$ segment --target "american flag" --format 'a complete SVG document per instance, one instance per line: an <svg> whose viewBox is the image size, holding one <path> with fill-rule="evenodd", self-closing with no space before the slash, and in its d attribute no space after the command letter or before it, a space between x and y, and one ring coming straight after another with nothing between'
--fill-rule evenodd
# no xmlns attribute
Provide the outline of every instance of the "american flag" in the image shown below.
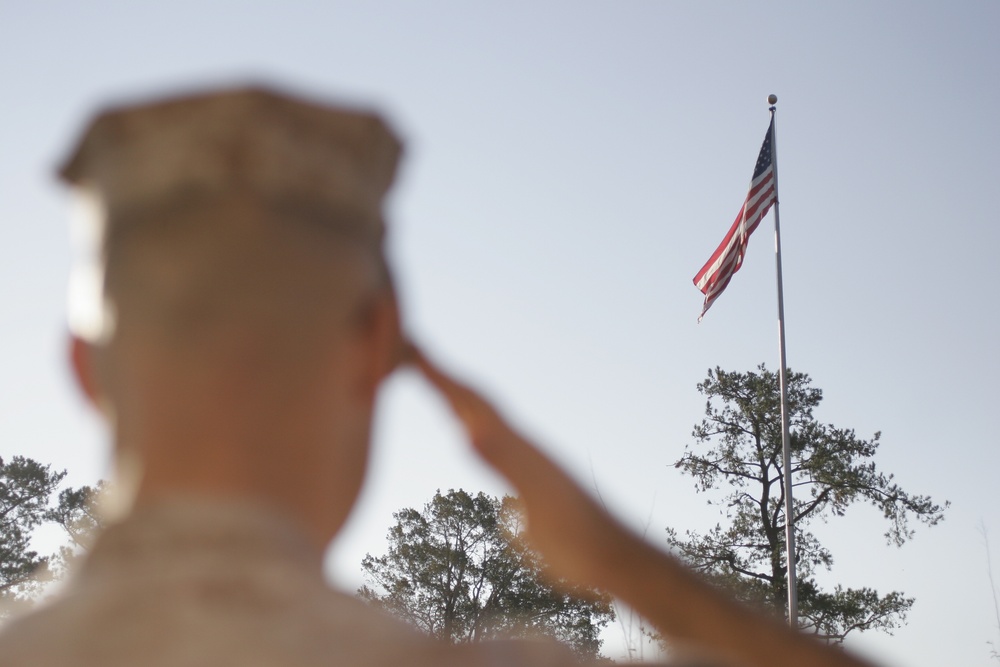
<svg viewBox="0 0 1000 667"><path fill-rule="evenodd" d="M714 302L727 287L733 275L741 268L750 234L755 230L776 199L775 181L772 159L773 116L758 156L747 196L733 224L723 240L711 257L694 278L694 283L705 296L702 312L698 319L699 323Z"/></svg>

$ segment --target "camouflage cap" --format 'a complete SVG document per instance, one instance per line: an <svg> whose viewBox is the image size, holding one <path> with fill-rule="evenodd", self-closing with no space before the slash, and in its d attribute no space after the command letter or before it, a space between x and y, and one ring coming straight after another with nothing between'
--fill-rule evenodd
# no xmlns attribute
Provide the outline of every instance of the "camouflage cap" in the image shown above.
<svg viewBox="0 0 1000 667"><path fill-rule="evenodd" d="M378 243L383 236L382 199L393 181L402 145L389 127L376 114L330 106L293 97L263 88L245 88L170 98L151 103L108 109L93 120L60 172L63 179L83 190L114 218L116 213L234 191L248 191L277 202L295 202L315 210L348 211L359 215L339 216L344 224L363 227L356 231Z"/></svg>
<svg viewBox="0 0 1000 667"><path fill-rule="evenodd" d="M387 124L373 113L308 101L265 88L249 87L176 96L151 102L118 106L98 114L89 124L59 174L77 190L79 206L73 223L79 257L71 274L68 317L71 331L93 341L110 335L109 318L103 298L105 245L126 222L143 219L160 211L169 213L225 197L248 198L283 215L305 215L363 244L376 255L391 290L391 276L384 257L382 201L395 176L402 145Z"/></svg>

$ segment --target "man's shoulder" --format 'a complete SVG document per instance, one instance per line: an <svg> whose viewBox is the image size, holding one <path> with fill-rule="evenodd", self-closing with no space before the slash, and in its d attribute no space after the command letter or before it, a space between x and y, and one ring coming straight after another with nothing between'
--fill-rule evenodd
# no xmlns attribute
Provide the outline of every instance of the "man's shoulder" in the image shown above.
<svg viewBox="0 0 1000 667"><path fill-rule="evenodd" d="M426 639L404 624L387 616L353 596L330 587L322 575L321 555L309 547L287 520L248 508L205 505L173 505L153 508L132 515L104 532L59 593L29 613L10 619L0 630L0 665L6 667L118 665L317 665L338 662L365 664L367 654L402 660L427 645Z"/></svg>
<svg viewBox="0 0 1000 667"><path fill-rule="evenodd" d="M367 665L373 667L406 664L415 667L565 667L578 664L570 651L554 642L513 640L454 645L430 639L357 600L333 592L327 601L308 600L299 611L280 616L234 613L223 618L206 616L197 610L188 609L190 624L169 615L147 614L142 604L132 611L132 620L126 620L118 613L102 617L100 604L72 598L61 598L32 613L9 621L0 631L0 665L7 667L121 667L143 664L147 667L252 665L295 665L306 667L336 664Z"/></svg>
<svg viewBox="0 0 1000 667"><path fill-rule="evenodd" d="M174 509L168 512L135 517L105 533L61 593L31 613L8 622L0 632L0 665L7 667L91 667L194 665L299 665L304 667L334 664L496 667L509 665L548 667L576 664L571 653L563 646L541 641L503 641L455 646L433 640L349 594L330 587L323 578L320 559L309 556L284 525L242 512L198 513Z"/></svg>

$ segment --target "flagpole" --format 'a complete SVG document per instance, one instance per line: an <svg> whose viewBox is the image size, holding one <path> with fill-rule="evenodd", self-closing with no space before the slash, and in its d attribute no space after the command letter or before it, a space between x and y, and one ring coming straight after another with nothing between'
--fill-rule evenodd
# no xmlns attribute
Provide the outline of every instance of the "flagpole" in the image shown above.
<svg viewBox="0 0 1000 667"><path fill-rule="evenodd" d="M783 470L785 517L786 556L788 599L788 622L791 627L797 627L798 605L795 567L796 555L794 528L794 506L792 496L790 439L784 316L779 211L777 153L776 145L775 117L777 97L772 94L768 98L771 121L771 156L774 182L775 198L773 209L774 213L776 272L778 308L778 332L780 365L779 380L781 400Z"/></svg>

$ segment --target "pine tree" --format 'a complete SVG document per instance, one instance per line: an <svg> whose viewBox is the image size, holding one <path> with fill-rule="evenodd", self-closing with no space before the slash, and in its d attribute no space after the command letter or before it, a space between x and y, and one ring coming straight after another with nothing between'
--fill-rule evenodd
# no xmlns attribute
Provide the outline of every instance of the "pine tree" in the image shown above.
<svg viewBox="0 0 1000 667"><path fill-rule="evenodd" d="M699 493L720 489L728 491L721 502L726 520L704 534L688 531L683 538L669 528L667 541L681 558L744 601L787 617L787 590L785 560L785 488L782 452L781 400L777 375L761 365L756 372L738 373L714 369L697 388L707 399L704 420L693 429L694 442L674 466L694 478ZM912 520L932 526L942 520L945 507L934 503L929 497L906 493L890 476L878 470L874 460L881 434L866 440L858 437L854 431L817 422L812 413L822 400L822 390L812 387L808 375L789 371L787 380L789 405L796 555L797 592L801 627L831 642L840 643L850 632L874 629L890 631L902 624L914 601L897 591L882 594L870 587L822 589L814 576L819 571L833 568L833 554L808 527L817 520L840 517L855 503L868 503L877 508L889 524L884 536L889 545L901 546L913 536Z"/></svg>

